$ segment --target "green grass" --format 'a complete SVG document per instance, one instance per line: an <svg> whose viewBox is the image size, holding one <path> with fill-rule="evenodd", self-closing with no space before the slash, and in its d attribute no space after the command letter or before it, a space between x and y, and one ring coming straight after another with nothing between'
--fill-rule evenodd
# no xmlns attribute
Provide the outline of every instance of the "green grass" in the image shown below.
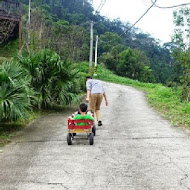
<svg viewBox="0 0 190 190"><path fill-rule="evenodd" d="M181 99L181 91L180 87L178 88L172 88L166 87L161 84L144 83L127 78L121 77L116 75L104 67L99 65L98 68L98 76L95 78L110 82L120 84L131 86L144 91L146 92L147 97L149 104L162 114L165 118L170 120L171 121L173 125L186 127L186 128L190 129L190 103L188 102L182 102ZM88 67L88 63L81 63L85 65L82 66L81 64L77 67L82 71L86 72Z"/></svg>
<svg viewBox="0 0 190 190"><path fill-rule="evenodd" d="M0 64L1 64L5 61L9 61L11 59L4 57L0 57Z"/></svg>
<svg viewBox="0 0 190 190"><path fill-rule="evenodd" d="M0 44L0 60L3 59L10 59L11 57L15 57L17 55L19 47L19 41L17 40L13 40L11 41L10 41L6 43Z"/></svg>
<svg viewBox="0 0 190 190"><path fill-rule="evenodd" d="M10 41L6 43L0 44L0 63L1 65L4 61L8 61L12 58L10 57L14 57L16 56L18 52L18 48L19 42L18 40L12 40L14 41Z"/></svg>

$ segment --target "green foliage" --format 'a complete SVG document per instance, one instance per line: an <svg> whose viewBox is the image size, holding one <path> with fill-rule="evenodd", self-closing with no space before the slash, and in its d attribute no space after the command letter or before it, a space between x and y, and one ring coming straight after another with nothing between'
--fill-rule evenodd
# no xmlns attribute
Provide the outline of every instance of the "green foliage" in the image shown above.
<svg viewBox="0 0 190 190"><path fill-rule="evenodd" d="M83 86L84 81L79 78L78 70L74 68L70 61L61 61L60 56L54 52L47 50L43 50L38 53L32 53L27 56L19 55L17 59L13 60L13 59L9 62L4 62L0 67L0 122L16 121L19 120L26 119L30 110L31 110L35 107L40 109L43 108L50 108L58 105L59 106L69 105L69 104L78 102L80 99L80 93L84 85Z"/></svg>
<svg viewBox="0 0 190 190"><path fill-rule="evenodd" d="M121 44L122 40L122 38L116 33L110 32L106 32L106 33L101 35L100 38L100 44L101 50L100 48L101 53L108 52L110 52L114 46L118 46L116 45Z"/></svg>
<svg viewBox="0 0 190 190"><path fill-rule="evenodd" d="M96 23L94 26L94 34L100 36L99 47L98 51L100 59L106 61L106 65L112 70L116 70L115 66L118 64L118 56L111 52L114 50L118 54L130 47L132 49L137 49L145 54L149 60L150 65L146 65L152 69L152 73L157 82L167 83L170 78L171 72L172 70L170 66L172 61L171 59L170 52L165 48L160 46L158 41L154 39L148 34L139 33L138 28L133 28L133 30L129 30L131 23L123 23L118 19L113 20L111 21L105 17L103 17L98 14L94 15L94 11L92 5L86 0L60 0L54 1L50 0L32 1L32 16L34 23L30 26L38 26L38 28L31 29L32 31L31 38L33 39L31 43L32 49L36 51L42 47L52 49L58 53L64 59L68 58L76 62L85 61L89 60L89 25L88 21L92 20ZM43 26L45 26L41 32L41 21ZM40 40L38 33L43 34ZM22 0L27 6L28 1ZM124 35L123 36L124 31L129 31ZM104 57L107 53L108 55Z"/></svg>
<svg viewBox="0 0 190 190"><path fill-rule="evenodd" d="M145 54L150 63L151 64L144 63L145 66L149 66L156 81L157 82L166 83L174 78L171 77L173 69L172 58L171 60L170 52L167 48L160 46L159 41L154 39L148 34L143 34L137 27L130 30L131 24L122 22L118 19L111 20L98 14L94 14L94 10L89 0L33 0L31 6L31 21L30 30L28 30L27 22L28 20L28 0L20 0L20 2L24 3L23 8L23 15L22 19L23 23L23 44L28 41L27 37L30 32L30 44L28 49L31 51L37 52L45 48L54 50L60 55L62 59L69 59L75 62L87 61L89 58L89 46L90 36L89 20L93 20L96 24L94 26L94 34L100 36L99 46L98 50L99 56L99 60L104 60L107 67L116 72L116 66L119 62L118 58L118 54L128 48L134 49L138 49L140 54ZM131 78L143 80L139 75ZM144 66L142 66L140 70L144 70ZM142 63L147 61L142 59ZM134 70L129 72L134 73ZM140 73L135 71L136 74Z"/></svg>
<svg viewBox="0 0 190 190"><path fill-rule="evenodd" d="M27 75L31 76L31 88L33 88L37 95L37 103L39 108L49 108L55 105L66 105L70 104L74 101L77 101L79 97L77 95L80 91L80 85L77 79L77 70L73 69L71 63L68 61L61 61L59 55L49 50L44 50L36 54L31 54L27 57L19 56L18 59L20 64L25 68Z"/></svg>
<svg viewBox="0 0 190 190"><path fill-rule="evenodd" d="M116 71L117 62L115 57L110 53L105 53L107 54L103 54L102 59L103 63L105 64L107 68L113 71Z"/></svg>
<svg viewBox="0 0 190 190"><path fill-rule="evenodd" d="M16 59L12 59L8 62L4 62L0 66L0 134L0 147L8 142L9 142L10 135L13 131L17 130L24 125L28 123L28 121L32 120L31 116L33 115L33 109L49 108L60 107L73 103L77 103L81 98L80 94L85 88L85 77L79 77L85 74L82 71L79 76L79 72L69 60L61 61L60 56L54 52L47 50L43 50L37 53L32 53L27 55L27 51L22 55L20 54Z"/></svg>
<svg viewBox="0 0 190 190"><path fill-rule="evenodd" d="M150 63L148 59L141 51L135 50L128 48L128 49L119 54L119 63L117 66L117 73L122 76L128 77L133 79L138 80L149 82L154 82L155 80L151 69L147 66L151 64Z"/></svg>
<svg viewBox="0 0 190 190"><path fill-rule="evenodd" d="M78 63L75 63L73 66L79 71L78 75L79 74L78 82L80 83L80 87L82 91L82 92L86 92L86 77L89 76L89 63L87 62L82 62Z"/></svg>
<svg viewBox="0 0 190 190"><path fill-rule="evenodd" d="M187 100L188 94L188 86L190 86L190 63L189 65L190 59L190 50L188 50L184 52L179 52L176 58L180 63L182 68L183 68L183 75L182 73L180 77L180 81L182 84L182 98L183 100Z"/></svg>
<svg viewBox="0 0 190 190"><path fill-rule="evenodd" d="M173 43L174 41L176 45L183 50L189 48L189 43L190 33L189 29L190 21L189 17L190 15L190 9L188 7L184 7L184 8L179 9L175 11L174 10L173 17L174 15L174 20L175 28L173 38Z"/></svg>
<svg viewBox="0 0 190 190"><path fill-rule="evenodd" d="M29 49L36 52L43 48L51 49L55 51L64 59L69 59L75 62L87 61L89 58L89 51L90 31L89 20L93 20L96 24L94 26L94 35L99 35L100 37L98 52L100 61L104 61L108 68L109 68L116 72L116 66L118 63L118 54L128 48L137 49L145 54L149 60L150 64L143 63L152 69L152 73L157 82L165 83L169 81L172 70L170 66L172 61L169 50L160 46L158 41L154 39L148 34L142 34L137 27L130 30L131 24L122 22L118 19L111 20L98 14L95 14L91 3L87 0L55 0L57 1L49 0L32 1L31 22L30 30L31 38ZM25 27L24 32L25 39L27 42L27 35L28 31L27 24L27 9L28 1L24 0L20 1L24 3L24 13L23 18ZM144 80L139 75L137 78L141 78L140 80ZM140 69L143 70L144 66Z"/></svg>
<svg viewBox="0 0 190 190"><path fill-rule="evenodd" d="M126 48L125 46L120 44L119 46L119 44L117 45L112 47L110 52L104 53L102 55L100 59L100 61L104 63L108 69L110 69L112 71L116 72L117 70L117 66L119 62L119 53L123 52Z"/></svg>
<svg viewBox="0 0 190 190"><path fill-rule="evenodd" d="M186 101L190 93L188 88L190 85L190 63L189 65L190 59L190 52L189 48L190 46L189 42L190 38L190 33L189 29L190 21L189 16L190 18L190 9L186 7L184 8L182 8L174 12L174 18L175 28L173 38L174 43L175 41L176 46L175 50L173 52L173 57L175 58L176 62L176 66L178 69L177 73L178 72L179 73L178 78L179 78L181 83L182 83L182 99Z"/></svg>
<svg viewBox="0 0 190 190"><path fill-rule="evenodd" d="M133 44L128 46L142 51L147 57L149 59L150 65L148 65L152 70L153 75L156 80L156 82L165 84L167 82L171 80L172 80L171 75L173 75L173 60L171 56L171 51L172 46L169 42L165 44L161 47L158 42L149 35L147 34L140 33L136 35L136 39L131 42Z"/></svg>
<svg viewBox="0 0 190 190"><path fill-rule="evenodd" d="M6 61L9 61L9 58L5 57L0 57L0 64L1 64Z"/></svg>
<svg viewBox="0 0 190 190"><path fill-rule="evenodd" d="M16 56L18 52L19 44L18 40L12 40L14 41L9 41L2 44L0 44L0 57L2 57L9 58L14 57Z"/></svg>
<svg viewBox="0 0 190 190"><path fill-rule="evenodd" d="M0 67L0 122L11 121L15 121L19 119L25 119L28 117L28 113L31 108L31 101L34 93L33 93L32 89L29 88L29 84L30 78L25 76L22 68L19 64L12 60L9 62L4 62Z"/></svg>
<svg viewBox="0 0 190 190"><path fill-rule="evenodd" d="M119 63L117 67L117 71L121 76L125 76L131 78L135 78L133 79L137 78L138 72L138 70L136 73L135 69L137 69L137 71L140 65L138 65L138 55L131 49L129 48L123 52L119 54Z"/></svg>
<svg viewBox="0 0 190 190"><path fill-rule="evenodd" d="M153 82L154 84L155 80L154 75L153 76L152 70L149 66L145 66L141 72L140 81L145 82L149 83L147 82Z"/></svg>

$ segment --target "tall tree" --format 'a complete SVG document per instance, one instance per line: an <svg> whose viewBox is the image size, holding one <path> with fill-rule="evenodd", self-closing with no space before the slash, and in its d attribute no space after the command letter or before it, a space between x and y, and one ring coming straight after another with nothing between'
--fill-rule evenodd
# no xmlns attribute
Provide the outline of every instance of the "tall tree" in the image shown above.
<svg viewBox="0 0 190 190"><path fill-rule="evenodd" d="M181 66L183 70L183 74L181 77L181 81L183 85L183 89L182 98L187 100L190 101L190 9L186 7L184 8L182 8L174 12L174 18L175 28L173 38L173 40L177 47L174 52L175 57L180 64L181 62Z"/></svg>

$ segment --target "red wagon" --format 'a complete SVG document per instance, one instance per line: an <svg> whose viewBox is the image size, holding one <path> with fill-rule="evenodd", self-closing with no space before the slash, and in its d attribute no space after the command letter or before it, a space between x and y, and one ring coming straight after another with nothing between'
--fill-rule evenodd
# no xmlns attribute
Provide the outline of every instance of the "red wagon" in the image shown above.
<svg viewBox="0 0 190 190"><path fill-rule="evenodd" d="M68 145L72 145L72 141L74 137L77 133L82 134L87 134L87 136L89 140L89 144L92 145L94 144L94 137L96 134L96 128L94 124L94 121L90 120L76 120L68 119L68 130L67 141ZM80 126L79 127L78 123L82 123L85 125Z"/></svg>

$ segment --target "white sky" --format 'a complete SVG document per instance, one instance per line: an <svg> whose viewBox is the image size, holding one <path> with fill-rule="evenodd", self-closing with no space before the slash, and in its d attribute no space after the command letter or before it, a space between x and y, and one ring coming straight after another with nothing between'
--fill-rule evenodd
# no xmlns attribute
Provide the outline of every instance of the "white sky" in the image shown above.
<svg viewBox="0 0 190 190"><path fill-rule="evenodd" d="M173 22L173 11L176 9L160 9L156 7L152 7L149 11L135 26L139 28L145 33L149 33L153 37L160 40L164 43L170 41L172 36L174 27ZM151 0L106 0L106 2L100 13L102 16L106 16L107 18L112 19L120 18L121 21L125 22L129 21L133 25L141 16L151 5ZM190 3L190 0L158 0L156 4L159 6L171 6L186 3ZM93 2L95 10L100 6L101 0L93 0Z"/></svg>

